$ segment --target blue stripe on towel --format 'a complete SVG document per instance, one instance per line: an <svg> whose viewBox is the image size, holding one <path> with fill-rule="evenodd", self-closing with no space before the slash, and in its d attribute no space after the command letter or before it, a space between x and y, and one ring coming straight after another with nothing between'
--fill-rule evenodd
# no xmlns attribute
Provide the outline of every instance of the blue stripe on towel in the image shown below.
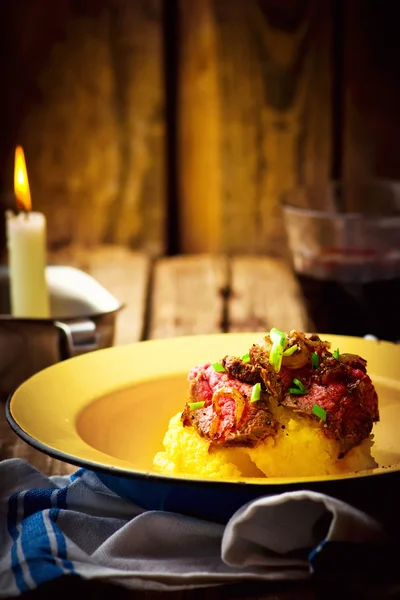
<svg viewBox="0 0 400 600"><path fill-rule="evenodd" d="M67 558L67 548L65 539L56 523L61 508L66 510L66 499L68 487L58 489L54 488L46 489L34 489L26 491L21 499L19 491L9 497L8 518L8 530L13 542L11 549L11 566L17 587L20 592L28 591L31 587L24 576L21 560L27 563L32 581L37 585L63 575L66 570L75 573L72 562ZM62 562L64 569L58 565L56 559L53 555L46 523L54 534L57 547L57 556ZM23 514L18 515L18 504L23 500ZM57 508L53 507L54 492L56 492L55 503ZM18 543L23 556L18 556ZM48 518L44 511L49 511ZM18 517L23 518L19 524Z"/></svg>
<svg viewBox="0 0 400 600"><path fill-rule="evenodd" d="M67 497L68 487L63 487L65 488L60 488L57 493L57 507L61 509L67 509L67 506L66 501Z"/></svg>
<svg viewBox="0 0 400 600"><path fill-rule="evenodd" d="M9 533L13 541L11 549L11 565L17 587L20 592L27 591L29 588L25 580L20 562L18 558L17 547L19 537L19 533L17 525L18 511L18 504L19 492L15 492L9 497L7 524Z"/></svg>
<svg viewBox="0 0 400 600"><path fill-rule="evenodd" d="M36 585L51 580L64 574L63 569L57 564L52 552L49 537L47 531L45 522L42 511L51 508L51 496L54 489L41 490L35 489L26 492L24 499L24 519L21 524L21 543L24 556L29 566L31 576Z"/></svg>
<svg viewBox="0 0 400 600"><path fill-rule="evenodd" d="M79 478L85 473L86 469L82 468L80 468L75 472L70 475L70 481L71 483L75 481L75 480Z"/></svg>
<svg viewBox="0 0 400 600"><path fill-rule="evenodd" d="M59 515L60 509L56 508L52 508L49 512L49 515L52 526L53 532L54 532L57 544L57 555L62 561L64 568L71 573L75 574L75 570L72 561L69 560L67 556L67 547L65 538L61 531L56 523Z"/></svg>
<svg viewBox="0 0 400 600"><path fill-rule="evenodd" d="M23 518L25 519L31 515L35 513L46 509L51 508L52 504L51 498L55 488L45 489L36 488L26 491L23 501L24 509Z"/></svg>
<svg viewBox="0 0 400 600"><path fill-rule="evenodd" d="M65 487L58 490L56 497L56 503L58 508L52 508L50 511L50 517L54 533L56 538L58 551L58 555L63 562L64 568L72 573L76 573L72 561L69 560L67 556L67 547L65 538L63 534L56 523L61 509L67 509L67 505L66 503L68 488ZM85 470L81 469L82 473Z"/></svg>
<svg viewBox="0 0 400 600"><path fill-rule="evenodd" d="M327 541L328 540L324 539L309 553L308 558L311 573L314 573L315 569L315 560L317 556L323 549L327 542Z"/></svg>

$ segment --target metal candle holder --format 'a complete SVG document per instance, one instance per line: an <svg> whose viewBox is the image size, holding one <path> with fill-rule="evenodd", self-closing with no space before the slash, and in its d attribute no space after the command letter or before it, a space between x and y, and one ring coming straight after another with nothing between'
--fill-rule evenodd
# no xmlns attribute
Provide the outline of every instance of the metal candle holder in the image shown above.
<svg viewBox="0 0 400 600"><path fill-rule="evenodd" d="M10 313L10 292L9 271L7 266L0 266L0 399L4 400L25 380L39 371L60 361L91 351L112 346L114 342L115 327L117 314L122 307L121 303L93 278L81 270L67 266L46 266L46 278L50 295L51 315L48 319L14 317Z"/></svg>

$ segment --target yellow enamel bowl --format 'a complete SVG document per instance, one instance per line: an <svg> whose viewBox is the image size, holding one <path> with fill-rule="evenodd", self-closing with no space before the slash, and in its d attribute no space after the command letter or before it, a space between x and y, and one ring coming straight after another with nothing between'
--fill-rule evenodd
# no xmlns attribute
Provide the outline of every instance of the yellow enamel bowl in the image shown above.
<svg viewBox="0 0 400 600"><path fill-rule="evenodd" d="M368 360L368 371L376 387L379 397L381 421L374 426L374 444L372 453L379 466L369 471L320 477L294 478L251 478L236 480L209 480L191 476L166 476L155 470L152 463L154 455L163 448L162 442L170 418L183 408L187 387L187 374L191 367L204 362L215 361L227 354L242 355L262 334L248 333L189 336L164 340L147 341L97 351L56 364L38 373L22 384L8 401L6 408L8 422L19 436L34 447L53 457L96 471L103 482L115 491L148 508L175 510L224 521L244 502L258 496L306 487L352 500L357 493L363 506L378 482L381 494L385 485L392 486L400 471L400 345L357 338L321 334L321 338L329 341L343 352L358 354Z"/></svg>

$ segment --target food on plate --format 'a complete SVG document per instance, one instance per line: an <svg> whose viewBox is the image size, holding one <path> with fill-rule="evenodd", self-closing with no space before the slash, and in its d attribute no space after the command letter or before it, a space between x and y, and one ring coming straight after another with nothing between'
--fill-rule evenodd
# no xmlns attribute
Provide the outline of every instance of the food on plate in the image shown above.
<svg viewBox="0 0 400 600"><path fill-rule="evenodd" d="M154 457L154 466L166 473L184 473L207 477L228 478L253 477L295 477L334 474L369 469L377 466L371 454L373 425L379 420L378 397L371 379L367 373L367 363L362 357L330 348L330 344L315 334L307 334L295 330L285 333L274 328L242 356L225 356L220 361L195 366L190 371L187 398L182 412L172 417L164 439L164 450Z"/></svg>

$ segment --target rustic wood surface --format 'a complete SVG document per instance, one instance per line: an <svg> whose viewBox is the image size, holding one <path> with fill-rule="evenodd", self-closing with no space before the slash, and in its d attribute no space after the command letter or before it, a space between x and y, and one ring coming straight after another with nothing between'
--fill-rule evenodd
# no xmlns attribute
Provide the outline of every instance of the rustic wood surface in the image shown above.
<svg viewBox="0 0 400 600"><path fill-rule="evenodd" d="M373 177L398 180L400 176L400 157L397 147L399 126L398 107L400 103L400 80L398 76L398 66L400 59L400 45L398 41L398 19L396 11L396 3L386 2L380 5L372 0L353 0L349 2L342 1L342 26L344 43L342 60L343 114L343 137L342 160L343 178L350 180L358 180Z"/></svg>
<svg viewBox="0 0 400 600"><path fill-rule="evenodd" d="M177 112L178 130L178 181L181 249L185 252L217 252L221 250L222 203L221 188L220 141L221 134L220 111L218 103L218 77L216 55L216 29L213 11L213 0L194 0L189 3L184 0L179 1L180 26Z"/></svg>
<svg viewBox="0 0 400 600"><path fill-rule="evenodd" d="M273 326L285 331L290 331L291 329L308 330L308 321L298 285L289 266L284 261L265 257L247 257L234 257L230 264L230 297L228 311L229 331L269 331Z"/></svg>
<svg viewBox="0 0 400 600"><path fill-rule="evenodd" d="M154 269L148 337L153 338L173 337L179 335L209 333L216 333L223 330L224 294L228 284L228 264L226 258L215 256L188 256L161 259L157 262Z"/></svg>
<svg viewBox="0 0 400 600"><path fill-rule="evenodd" d="M180 22L180 45L178 79L179 100L177 114L179 125L178 152L181 244L184 252L270 253L280 255L284 249L284 235L280 205L284 192L299 184L320 184L329 180L331 160L331 48L332 28L330 1L284 2L279 4L266 0L193 0L189 3L184 0L180 0L178 15Z"/></svg>
<svg viewBox="0 0 400 600"><path fill-rule="evenodd" d="M114 79L116 119L118 131L119 176L117 197L107 215L109 225L105 230L105 240L139 248L153 255L163 254L166 246L165 149L165 92L163 66L163 0L112 0L106 3L109 11L110 29L110 48Z"/></svg>
<svg viewBox="0 0 400 600"><path fill-rule="evenodd" d="M150 274L150 258L145 254L131 251L125 248L116 246L104 246L85 254L86 260L82 267L115 296L123 305L122 309L117 319L115 337L115 344L120 345L137 341L143 338L146 311L147 307L147 293Z"/></svg>
<svg viewBox="0 0 400 600"><path fill-rule="evenodd" d="M87 270L116 296L127 303L124 325L116 337L116 344L136 341L144 335L152 338L199 333L245 330L264 331L273 325L284 327L302 327L306 323L304 310L297 286L288 267L276 259L244 256L231 260L223 256L178 256L157 261L150 276L148 259L142 255L111 247L102 247L90 254L78 249L69 257L64 254L58 256L59 262L71 264ZM131 592L121 587L65 577L26 594L26 600L45 600L65 594L68 589L71 593L82 591L100 598L117 598L121 600L139 599L174 598L178 600L221 600L225 598L251 600L333 600L339 597L381 599L398 598L398 586L370 588L365 596L358 590L348 589L349 596L332 583L328 589L317 582L287 583L249 583L170 593ZM0 460L14 457L23 458L48 475L72 473L76 467L50 458L31 448L14 434L6 422L4 412L0 412Z"/></svg>
<svg viewBox="0 0 400 600"><path fill-rule="evenodd" d="M4 120L0 145L0 192L12 192L13 151L17 143L24 146L34 209L45 212L48 220L48 241L51 248L74 242L90 246L102 242L117 242L155 254L165 252L165 212L164 151L165 135L162 36L162 0L79 0L59 0L56 11L51 0L0 2L0 75L3 92L0 99L1 116Z"/></svg>
<svg viewBox="0 0 400 600"><path fill-rule="evenodd" d="M280 327L285 330L295 328L306 329L307 318L297 283L290 269L284 261L271 258L240 256L229 259L223 256L209 255L187 255L170 258L160 259L154 268L148 338L172 337L178 335L243 331L265 331L274 326Z"/></svg>
<svg viewBox="0 0 400 600"><path fill-rule="evenodd" d="M299 184L322 184L331 177L353 179L369 177L400 178L397 109L400 97L395 2L380 4L366 0L189 0L59 0L56 11L51 0L0 2L0 78L3 92L0 96L0 214L11 204L13 151L18 142L25 147L34 208L45 212L49 222L49 245L54 248L76 242L90 247L100 242L119 243L160 257L171 246L175 251L244 254L284 253L280 198L287 189ZM4 226L0 226L0 256L5 253Z"/></svg>

